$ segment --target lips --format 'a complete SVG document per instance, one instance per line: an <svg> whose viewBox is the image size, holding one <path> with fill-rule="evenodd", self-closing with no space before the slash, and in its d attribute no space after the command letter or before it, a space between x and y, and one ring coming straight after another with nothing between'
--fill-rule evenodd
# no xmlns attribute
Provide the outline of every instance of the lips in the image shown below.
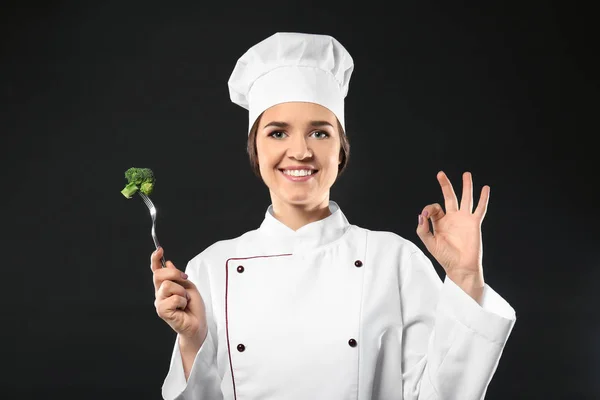
<svg viewBox="0 0 600 400"><path fill-rule="evenodd" d="M304 170L307 170L312 172L313 173L319 172L318 171L317 169L299 168L286 168L284 169L278 169L282 172L287 171Z"/></svg>
<svg viewBox="0 0 600 400"><path fill-rule="evenodd" d="M285 170L308 170L317 171L317 169L312 165L298 165L296 166L290 166L282 168L280 168L278 169L282 171Z"/></svg>
<svg viewBox="0 0 600 400"><path fill-rule="evenodd" d="M310 170L313 172L309 175L301 176L296 176L285 174L283 169L279 169L283 176L289 180L295 182L302 182L307 181L313 178L318 172L318 170Z"/></svg>

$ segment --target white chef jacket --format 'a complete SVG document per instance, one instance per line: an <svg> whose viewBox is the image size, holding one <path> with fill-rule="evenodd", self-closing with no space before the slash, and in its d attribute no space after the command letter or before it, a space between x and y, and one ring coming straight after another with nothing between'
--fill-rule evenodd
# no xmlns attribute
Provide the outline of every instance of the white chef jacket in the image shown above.
<svg viewBox="0 0 600 400"><path fill-rule="evenodd" d="M185 268L190 280L197 285L206 306L208 334L195 359L187 383L184 375L177 335L168 372L162 387L163 399L226 400L370 400L483 399L516 319L514 308L486 284L481 306L447 277L442 281L427 256L413 243L392 232L370 230L350 224L336 202L330 200L331 215L294 231L276 219L270 205L260 227L233 239L218 241L193 258Z"/></svg>

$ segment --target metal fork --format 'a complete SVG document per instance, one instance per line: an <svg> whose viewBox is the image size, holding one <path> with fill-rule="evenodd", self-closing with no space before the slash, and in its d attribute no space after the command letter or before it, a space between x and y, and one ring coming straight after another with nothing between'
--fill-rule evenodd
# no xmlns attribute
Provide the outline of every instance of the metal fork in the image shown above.
<svg viewBox="0 0 600 400"><path fill-rule="evenodd" d="M156 248L160 247L157 237L155 229L156 223L156 208L152 201L151 201L149 197L140 191L138 191L141 197L148 208L152 219L152 225L151 234ZM165 258L164 260L164 253L161 259L162 267L166 269Z"/></svg>

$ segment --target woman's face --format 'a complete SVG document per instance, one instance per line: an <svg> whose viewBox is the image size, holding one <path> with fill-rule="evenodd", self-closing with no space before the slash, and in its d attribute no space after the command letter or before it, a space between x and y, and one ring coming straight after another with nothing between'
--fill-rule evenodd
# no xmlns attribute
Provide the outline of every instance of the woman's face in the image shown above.
<svg viewBox="0 0 600 400"><path fill-rule="evenodd" d="M262 179L269 188L273 202L282 202L293 205L318 205L329 198L329 191L337 177L340 161L340 140L336 116L326 108L317 104L305 102L289 102L276 105L266 110L259 121L256 138L258 162ZM291 176L289 171L299 171Z"/></svg>

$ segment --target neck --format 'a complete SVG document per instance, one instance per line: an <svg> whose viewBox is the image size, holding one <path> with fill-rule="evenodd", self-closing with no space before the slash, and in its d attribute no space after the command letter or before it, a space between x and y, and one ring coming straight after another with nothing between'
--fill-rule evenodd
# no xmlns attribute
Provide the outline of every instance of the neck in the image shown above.
<svg viewBox="0 0 600 400"><path fill-rule="evenodd" d="M295 231L308 224L325 218L331 214L329 207L329 196L328 196L317 204L292 204L282 201L276 197L272 196L273 213L275 218L291 229Z"/></svg>

